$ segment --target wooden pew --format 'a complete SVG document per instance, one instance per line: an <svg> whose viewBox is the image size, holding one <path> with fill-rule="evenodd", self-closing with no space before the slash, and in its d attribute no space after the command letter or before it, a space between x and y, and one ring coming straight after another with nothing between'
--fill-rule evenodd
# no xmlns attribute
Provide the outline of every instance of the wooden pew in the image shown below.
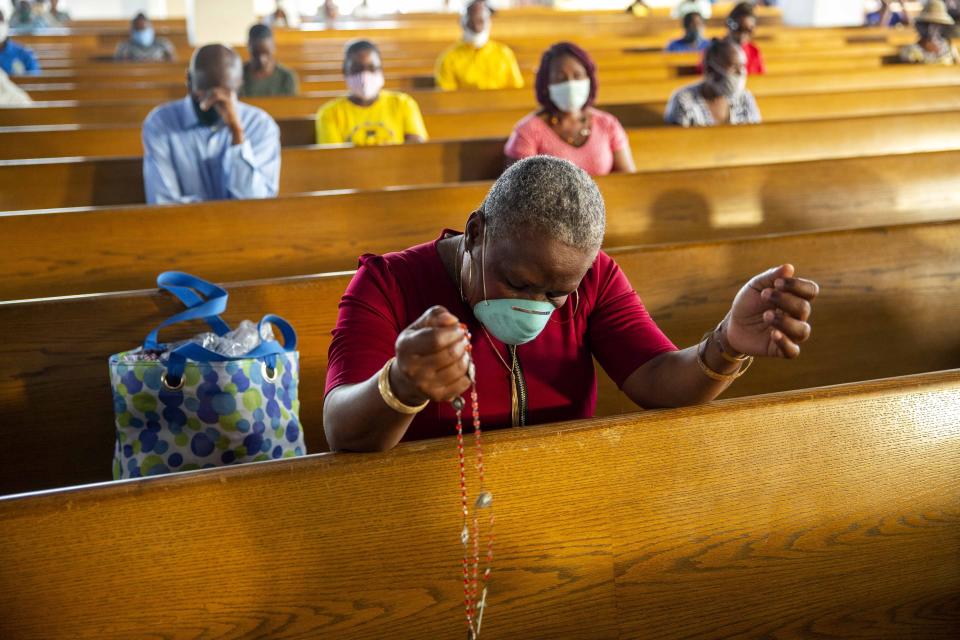
<svg viewBox="0 0 960 640"><path fill-rule="evenodd" d="M889 88L954 84L960 83L960 71L952 67L920 68L910 65L892 65L873 69L836 70L830 73L806 73L759 76L750 80L750 88L756 96L796 94L799 86L807 92L847 91L872 88ZM482 103L486 109L529 106L533 100L531 87L523 89L479 92L475 91L440 92L431 89L411 92L424 112L475 109ZM160 87L145 82L142 86L135 85L122 92L80 88L64 83L31 86L30 94L37 101L60 101L64 100L101 101L108 97L124 101L151 100L157 102L176 99L183 96L183 84L176 84ZM634 80L605 84L601 93L602 100L609 102L632 102L656 99L666 100L673 91L694 80L688 76L638 83ZM338 88L334 91L319 91L308 94L309 98L329 98L342 95L343 90Z"/></svg>
<svg viewBox="0 0 960 640"><path fill-rule="evenodd" d="M752 164L769 164L873 155L891 155L960 149L960 114L948 112L893 116L882 116L790 123L774 123L745 127L725 127L688 130L662 127L629 130L629 134L639 172L663 170L728 167ZM290 147L283 149L280 193L291 194L334 189L365 189L494 179L502 171L504 138L453 141L378 148ZM0 160L0 210L11 210L24 204L32 208L143 203L143 185L134 177L142 164L140 158Z"/></svg>
<svg viewBox="0 0 960 640"><path fill-rule="evenodd" d="M949 86L763 97L757 101L765 122L777 122L871 115L882 115L954 110L960 107L960 87ZM88 133L76 134L90 126L139 126L155 105L151 103L61 106L41 108L0 109L0 139L11 140L5 144L31 147L30 139L45 133L56 139L56 145L45 143L46 154L63 149L62 155L84 155L82 145L89 144ZM530 107L479 112L426 113L424 118L431 140L441 140L508 135L519 120L531 112ZM665 126L663 119L666 104L663 100L643 103L601 104L600 108L612 113L628 128ZM315 122L313 112L326 101L317 99L315 109L302 109L303 116L273 114L281 129L284 146L301 146L315 143ZM130 154L140 153L138 130L118 130L116 139L111 130L111 142L123 145ZM58 125L58 129L36 129L32 127ZM31 127L27 129L11 129L7 127ZM10 132L20 135L7 137Z"/></svg>
<svg viewBox="0 0 960 640"><path fill-rule="evenodd" d="M9 245L0 257L0 300L7 300L137 289L152 286L159 265L226 282L354 269L359 253L382 253L432 240L441 228L458 228L483 199L490 183L465 184L281 198L267 201L221 202L153 208L135 207L49 211L4 217L0 222ZM954 218L960 211L960 196L955 183L955 168L960 162L960 151L699 170L608 176L597 179L607 205L606 245L613 247L749 236L760 234L901 223ZM209 240L223 234L224 220L230 220L230 251ZM129 240L133 237L150 238L150 261L144 260L143 245Z"/></svg>
<svg viewBox="0 0 960 640"><path fill-rule="evenodd" d="M174 99L183 94L183 80L158 81L137 76L116 76L97 80L79 80L71 77L55 78L41 77L37 78L27 77L18 82L36 100L77 100L100 99L105 95L119 93L137 99ZM851 58L838 54L835 58L827 59L772 61L767 66L767 77L777 77L789 75L860 71L879 68L892 56L873 56L862 58ZM697 74L695 67L691 66L634 68L604 70L599 75L600 82L615 84L661 81L667 81L681 76L688 81ZM344 83L341 75L307 75L300 79L300 91L307 94L343 91ZM403 91L432 90L436 87L432 73L408 76L386 78L386 88ZM526 86L532 86L535 81L534 70L525 70L523 74Z"/></svg>
<svg viewBox="0 0 960 640"><path fill-rule="evenodd" d="M27 92L37 92L41 97L46 90L43 85L68 85L83 90L116 91L120 92L135 91L142 87L171 87L182 90L184 80L182 71L176 77L161 77L116 73L111 76L70 75L60 72L45 73L37 76L22 76L14 79ZM767 74L774 75L809 73L824 73L840 70L859 70L880 67L883 63L897 60L893 51L855 55L838 49L829 57L805 57L797 55L766 60ZM599 81L617 83L660 80L681 76L697 75L695 67L699 61L697 57L685 55L675 59L663 56L663 64L620 68L605 67L599 71ZM432 67L413 71L387 73L384 84L387 88L405 91L435 87ZM300 78L300 91L305 92L336 91L344 87L343 73L331 70L320 73L303 74ZM522 68L525 81L531 87L534 83L538 63L527 63Z"/></svg>
<svg viewBox="0 0 960 640"><path fill-rule="evenodd" d="M773 96L759 99L758 103L766 123L830 119L867 115L893 115L954 110L960 107L960 87L932 87L921 89L909 89L786 96ZM0 127L0 159L51 157L138 155L142 150L140 121L125 125L113 120L108 124L93 124L32 125L13 127ZM444 113L428 114L423 118L432 141L508 136L516 124L529 113L529 108L486 112ZM639 104L605 105L605 109L617 116L625 128L666 127L663 117L666 105L663 101ZM316 144L315 119L312 115L302 118L278 120L283 146L306 146Z"/></svg>
<svg viewBox="0 0 960 640"><path fill-rule="evenodd" d="M731 388L730 395L749 395L953 368L960 364L960 337L953 322L960 311L960 221L661 246L612 252L661 327L679 345L691 345L724 316L735 294L748 276L788 260L824 286L814 316L815 336L797 362L761 361ZM0 413L9 429L30 429L30 451L12 447L0 450L0 495L109 479L113 435L113 411L106 364L108 355L135 347L155 325L178 310L172 299L151 291L0 303L0 333L18 338L0 346ZM267 311L284 315L300 334L302 422L310 451L323 450L322 402L327 350L339 299L351 276L342 273L231 285L230 321L259 317ZM636 409L603 377L597 414L608 415ZM164 339L179 338L172 330Z"/></svg>
<svg viewBox="0 0 960 640"><path fill-rule="evenodd" d="M23 86L53 81L78 83L128 80L136 78L167 82L183 82L185 73L183 61L164 63L91 62L79 60L73 67L60 66L46 67L39 75L19 77L15 80ZM839 60L880 60L897 54L897 47L884 42L855 45L843 44L839 46L810 49L799 52L764 46L764 58L767 63L777 65L802 59L809 62L819 60L828 66ZM659 50L643 51L605 50L600 49L592 55L605 81L607 72L614 69L663 68L674 70L696 66L700 60L699 53L665 53ZM334 58L329 60L323 55L291 53L289 58L280 50L280 61L295 71L303 78L324 75L342 79L342 52L333 52ZM385 75L388 80L416 76L432 76L437 57L442 52L438 49L416 58L393 56L412 53L408 51L385 52ZM527 72L535 72L539 65L540 53L521 53L518 58L521 69Z"/></svg>
<svg viewBox="0 0 960 640"><path fill-rule="evenodd" d="M709 407L487 433L485 460L497 518L492 577L481 637L583 639L765 637L900 638L953 639L960 624L955 598L960 586L960 522L956 499L960 486L960 372L949 372L717 403ZM0 499L0 532L5 542L4 575L13 587L0 592L0 632L7 638L115 638L200 635L215 637L453 638L463 635L462 587L456 573L460 557L452 440L447 438L400 447L386 454L317 456ZM147 584L151 590L132 606L118 606L118 594L135 593Z"/></svg>
<svg viewBox="0 0 960 640"><path fill-rule="evenodd" d="M537 13L534 20L531 15L497 16L495 38L508 41L528 38L551 39L574 37L600 38L617 36L626 37L663 33L676 30L677 21L668 17L637 20L625 13L564 15L560 12ZM462 35L457 15L446 14L434 16L426 22L412 23L394 20L393 16L361 21L346 19L338 20L334 28L327 28L323 25L312 25L312 29L280 29L273 35L279 46L326 40L341 46L344 41L362 37L385 37L397 42L412 41L457 42ZM26 44L35 45L51 43L66 44L83 49L112 51L118 43L129 38L129 28L97 29L71 28L39 31L27 34L14 34ZM179 29L164 29L163 34L175 44L180 52L189 49L187 34ZM765 15L759 20L764 26L779 25L779 14L769 16ZM711 26L718 27L723 23L718 13Z"/></svg>

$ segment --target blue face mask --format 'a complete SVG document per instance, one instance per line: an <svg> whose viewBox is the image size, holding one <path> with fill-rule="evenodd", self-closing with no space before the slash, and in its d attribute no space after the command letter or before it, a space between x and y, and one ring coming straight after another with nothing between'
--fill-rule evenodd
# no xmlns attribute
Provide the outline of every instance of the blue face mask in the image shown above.
<svg viewBox="0 0 960 640"><path fill-rule="evenodd" d="M508 298L482 301L473 306L474 316L500 341L509 345L519 345L532 341L543 332L555 309L554 304L544 301Z"/></svg>
<svg viewBox="0 0 960 640"><path fill-rule="evenodd" d="M530 300L521 298L487 299L485 277L485 256L486 234L484 234L481 249L481 279L484 299L473 306L474 316L499 340L508 345L518 345L527 343L535 339L542 333L557 307L547 301ZM461 283L461 297L466 301Z"/></svg>
<svg viewBox="0 0 960 640"><path fill-rule="evenodd" d="M153 44L155 37L155 31L153 27L148 27L139 31L134 30L131 34L131 40L140 47L149 47Z"/></svg>

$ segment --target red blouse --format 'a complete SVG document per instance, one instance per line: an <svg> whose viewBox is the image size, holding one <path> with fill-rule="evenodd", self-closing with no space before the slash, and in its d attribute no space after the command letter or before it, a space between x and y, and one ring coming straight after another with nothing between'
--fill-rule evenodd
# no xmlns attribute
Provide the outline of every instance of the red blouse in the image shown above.
<svg viewBox="0 0 960 640"><path fill-rule="evenodd" d="M484 429L511 426L511 393L509 370L493 351L495 347L508 365L511 359L507 347L486 333L460 297L459 290L443 266L437 247L439 240L459 232L445 231L438 240L385 256L365 255L360 258L360 267L343 296L329 354L326 393L339 386L363 382L378 372L395 352L395 342L400 332L420 317L430 307L440 304L466 324L472 332L480 413ZM542 335L516 349L527 387L527 425L593 417L597 395L594 357L619 387L636 369L659 354L677 349L650 318L640 299L614 260L601 251L578 288L579 305L574 295L554 314ZM455 415L450 403L431 403L412 423L403 440L414 440L454 434Z"/></svg>

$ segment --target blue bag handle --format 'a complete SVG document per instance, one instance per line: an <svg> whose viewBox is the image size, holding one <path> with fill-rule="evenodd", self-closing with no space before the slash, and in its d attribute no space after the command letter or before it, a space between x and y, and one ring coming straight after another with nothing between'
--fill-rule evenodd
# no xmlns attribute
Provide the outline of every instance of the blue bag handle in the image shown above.
<svg viewBox="0 0 960 640"><path fill-rule="evenodd" d="M184 321L203 319L217 335L223 336L230 331L230 326L218 316L226 310L228 294L226 290L216 285L189 274L175 271L169 271L160 274L157 278L158 286L176 296L188 309L169 318L149 333L144 342L144 349L151 350L161 349L158 336L161 329Z"/></svg>
<svg viewBox="0 0 960 640"><path fill-rule="evenodd" d="M283 345L275 340L263 341L256 347L245 354L238 356L226 356L205 348L198 344L192 342L182 345L170 353L166 376L173 380L179 380L182 384L182 377L187 360L204 363L211 362L224 362L245 359L262 359L269 368L276 369L276 360L279 355L296 351L297 339L295 331L285 319L269 313L263 317L258 324L258 334L262 335L262 328L264 324L271 324L280 329L283 339ZM179 384L171 382L171 387Z"/></svg>

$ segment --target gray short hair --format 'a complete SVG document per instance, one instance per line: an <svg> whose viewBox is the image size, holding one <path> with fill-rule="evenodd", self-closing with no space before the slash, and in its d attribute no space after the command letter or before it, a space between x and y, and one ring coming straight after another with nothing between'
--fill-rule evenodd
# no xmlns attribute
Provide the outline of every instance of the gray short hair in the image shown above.
<svg viewBox="0 0 960 640"><path fill-rule="evenodd" d="M522 229L535 229L569 246L588 251L597 251L602 244L605 230L605 205L597 185L587 173L569 161L547 156L535 156L520 161L512 166L497 180L488 193L482 206L486 228L491 240L513 234Z"/></svg>

